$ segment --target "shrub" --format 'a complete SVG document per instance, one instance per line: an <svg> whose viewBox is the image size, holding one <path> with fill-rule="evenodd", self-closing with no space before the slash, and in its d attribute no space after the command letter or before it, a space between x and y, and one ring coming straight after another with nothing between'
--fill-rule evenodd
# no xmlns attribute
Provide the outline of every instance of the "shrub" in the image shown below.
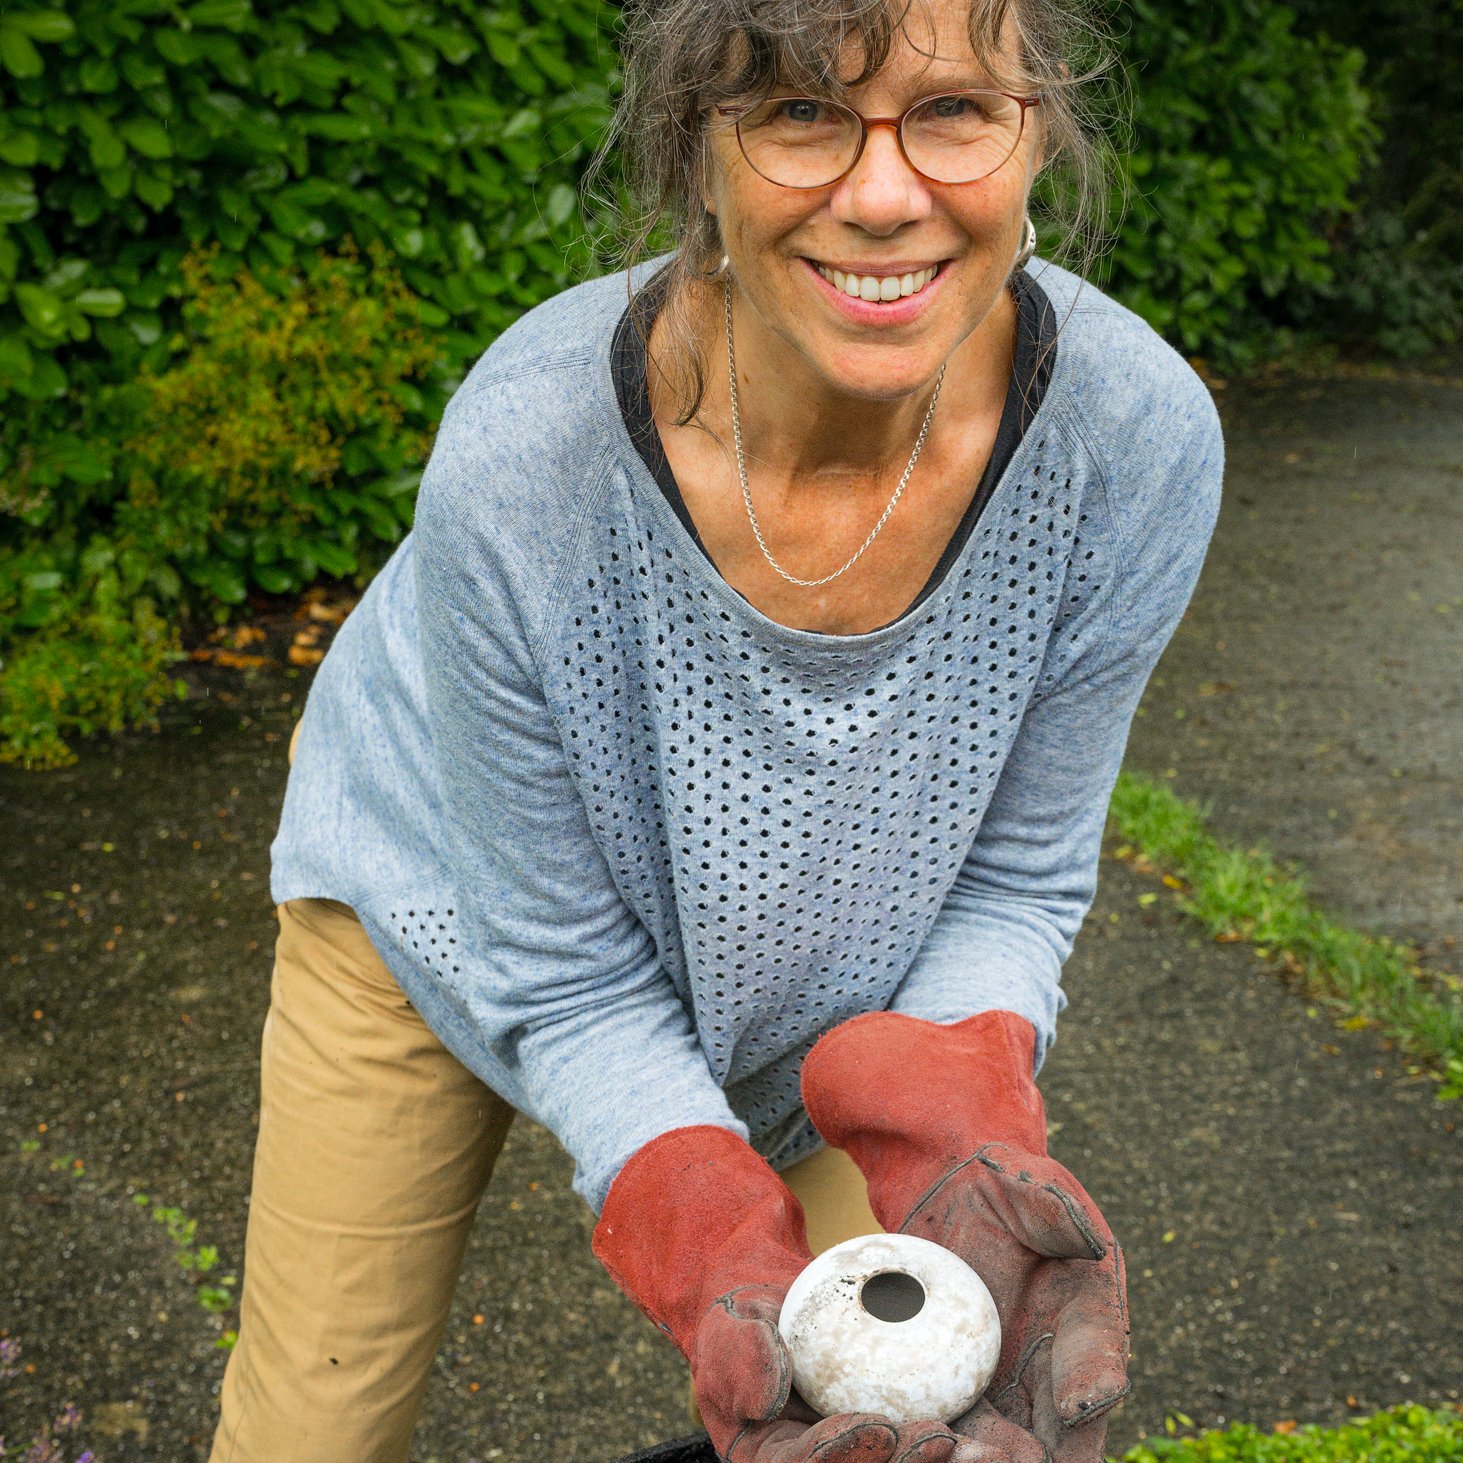
<svg viewBox="0 0 1463 1463"><path fill-rule="evenodd" d="M1294 0L1302 21L1366 51L1364 82L1378 99L1378 118L1383 134L1378 161L1362 181L1355 225L1336 233L1337 266L1329 283L1303 295L1296 316L1316 336L1379 347L1399 356L1416 355L1463 340L1463 71L1455 60L1457 36L1463 31L1463 0L1397 0L1385 7L1358 7L1343 0Z"/></svg>
<svg viewBox="0 0 1463 1463"><path fill-rule="evenodd" d="M44 766L66 758L65 735L149 717L168 693L177 631L155 629L190 606L223 617L255 587L285 593L321 574L367 576L410 521L412 495L441 406L471 360L522 311L592 269L601 220L580 218L574 190L607 118L613 85L612 4L593 0L291 0L255 10L250 1L80 0L61 11L40 0L13 0L0 15L0 657L0 754ZM1321 315L1331 306L1330 245L1373 141L1356 51L1298 32L1292 12L1260 0L1122 0L1127 56L1139 87L1136 151L1126 164L1134 202L1110 265L1115 291L1183 347L1232 366L1265 347L1301 289ZM1436 317L1426 263L1401 281L1385 273L1386 241L1372 277L1378 307L1403 334Z"/></svg>
<svg viewBox="0 0 1463 1463"><path fill-rule="evenodd" d="M411 523L413 496L447 392L433 377L441 348L421 330L418 304L374 243L368 271L349 239L340 255L318 255L279 295L268 292L246 268L220 282L216 273L218 245L183 260L189 344L185 355L160 375L144 367L134 397L141 426L119 444L116 471L126 493L116 517L209 598L229 606L241 602L250 583L274 594L302 588L323 572L338 577L373 571Z"/></svg>
<svg viewBox="0 0 1463 1463"><path fill-rule="evenodd" d="M1242 364L1272 343L1275 319L1285 316L1285 297L1299 285L1324 286L1331 277L1329 229L1349 209L1350 191L1374 149L1376 136L1360 81L1362 56L1319 35L1299 34L1292 10L1260 0L1126 0L1123 54L1134 75L1137 99L1135 146L1126 160L1130 210L1110 261L1110 283L1121 298L1177 344L1227 365Z"/></svg>
<svg viewBox="0 0 1463 1463"><path fill-rule="evenodd" d="M81 494L70 499L73 519L0 556L0 758L40 769L71 761L66 736L154 723L154 709L178 689L167 669L179 655L179 631L157 613L205 609L222 619L254 586L273 593L299 589L321 574L369 576L410 524L414 493L447 388L440 380L440 348L420 328L420 306L373 244L369 267L348 239L339 255L319 254L298 274L279 276L271 293L246 268L220 283L217 246L191 253L179 265L187 290L175 362L160 373L144 367L132 385L102 389L92 413L91 452L120 496L81 512ZM10 500L24 515L51 487L16 473Z"/></svg>
<svg viewBox="0 0 1463 1463"><path fill-rule="evenodd" d="M488 8L460 0L304 0L254 9L248 0L201 0L181 9L167 0L79 0L62 11L37 0L13 0L0 15L0 693L0 730L11 757L46 766L65 757L63 734L142 717L171 684L163 673L173 639L151 634L152 619L190 602L226 613L254 585L280 592L324 574L367 574L410 520L411 495L440 406L472 358L525 308L572 281L591 257L573 189L605 120L609 64L598 0L507 0ZM268 320L259 342L240 327L249 308Z"/></svg>
<svg viewBox="0 0 1463 1463"><path fill-rule="evenodd" d="M587 257L574 207L574 180L605 120L606 65L597 0L504 0L490 8L462 0L298 0L254 10L249 0L202 0L182 10L168 0L78 0L62 13L37 0L12 0L0 22L0 393L57 405L58 428L83 387L132 379L142 364L163 368L182 258L194 244L220 243L219 271L289 269L344 237L385 244L400 261L408 287L432 305L427 325L444 329L447 354L461 363L534 302L566 282Z"/></svg>
<svg viewBox="0 0 1463 1463"><path fill-rule="evenodd" d="M0 672L0 760L37 769L58 767L76 760L64 737L156 725L155 709L183 688L166 674L169 666L181 657L176 630L159 617L150 601L141 599L124 608L80 609L60 617L43 631L27 636Z"/></svg>

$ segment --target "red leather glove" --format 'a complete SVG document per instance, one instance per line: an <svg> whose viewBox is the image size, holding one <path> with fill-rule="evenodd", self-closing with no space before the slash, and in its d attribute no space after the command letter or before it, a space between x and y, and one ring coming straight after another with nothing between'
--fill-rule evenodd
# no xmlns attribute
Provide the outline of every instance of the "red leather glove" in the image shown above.
<svg viewBox="0 0 1463 1463"><path fill-rule="evenodd" d="M978 1447L962 1444L956 1463L996 1458L1005 1463L1101 1463L1108 1411L1127 1393L1128 1326L1122 1252L1092 1199L1070 1173L1047 1155L1044 1108L1032 1077L1035 1032L1029 1022L1007 1011L990 1011L948 1027L887 1011L858 1016L822 1036L804 1061L801 1080L805 1108L824 1139L848 1152L867 1179L871 1206L883 1227L929 1239L958 1253L980 1274L994 1297L1004 1334L997 1371L983 1399L953 1426Z"/></svg>
<svg viewBox="0 0 1463 1463"><path fill-rule="evenodd" d="M945 1463L959 1439L942 1423L895 1425L870 1414L848 1414L820 1420L791 1391L791 1363L777 1327L781 1304L791 1282L811 1259L801 1205L765 1161L737 1136L717 1126L694 1126L670 1131L637 1150L613 1182L592 1240L594 1253L626 1295L670 1338L689 1361L698 1404L716 1453L730 1463Z"/></svg>

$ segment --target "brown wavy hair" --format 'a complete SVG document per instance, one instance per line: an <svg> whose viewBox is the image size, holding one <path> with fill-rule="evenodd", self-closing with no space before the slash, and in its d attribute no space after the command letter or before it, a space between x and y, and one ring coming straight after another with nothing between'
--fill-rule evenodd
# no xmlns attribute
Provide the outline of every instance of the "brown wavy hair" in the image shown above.
<svg viewBox="0 0 1463 1463"><path fill-rule="evenodd" d="M703 205L708 117L714 106L764 99L783 86L840 99L881 70L896 37L917 10L916 0L629 0L624 9L623 85L615 113L585 177L586 196L617 221L616 237L599 251L624 269L665 248L671 250L663 308L682 426L695 418L704 394L705 366L691 328L687 293L718 264L723 251L716 219ZM1041 94L1043 166L1030 203L1044 251L1085 277L1107 246L1119 196L1113 139L1127 116L1126 80L1097 13L1083 0L971 0L967 26L974 56L1002 89ZM1009 25L1018 40L1015 65L1002 43ZM617 158L624 189L606 188ZM918 26L911 23L906 33L917 46Z"/></svg>

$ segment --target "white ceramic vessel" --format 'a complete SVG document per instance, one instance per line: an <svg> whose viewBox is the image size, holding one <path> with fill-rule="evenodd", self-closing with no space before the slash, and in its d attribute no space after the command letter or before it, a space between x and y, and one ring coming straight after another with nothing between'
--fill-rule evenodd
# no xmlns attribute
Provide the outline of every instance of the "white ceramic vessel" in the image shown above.
<svg viewBox="0 0 1463 1463"><path fill-rule="evenodd" d="M995 1304L984 1282L957 1254L931 1242L905 1235L877 1234L848 1240L820 1254L792 1283L781 1310L778 1326L791 1354L796 1389L822 1415L869 1411L899 1423L920 1420L952 1421L977 1401L994 1375L1002 1337Z"/></svg>

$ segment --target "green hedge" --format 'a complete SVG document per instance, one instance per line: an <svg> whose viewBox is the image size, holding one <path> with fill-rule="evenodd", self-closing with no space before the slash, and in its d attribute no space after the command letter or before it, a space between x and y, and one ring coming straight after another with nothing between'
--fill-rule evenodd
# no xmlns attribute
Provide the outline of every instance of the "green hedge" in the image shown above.
<svg viewBox="0 0 1463 1463"><path fill-rule="evenodd" d="M1337 262L1331 278L1298 303L1297 320L1313 334L1346 343L1380 347L1400 356L1416 356L1463 341L1463 66L1458 65L1458 41L1463 32L1463 0L1392 0L1387 6L1357 6L1350 0L1294 0L1303 25L1326 31L1366 52L1363 82L1374 95L1383 136L1377 162L1357 189L1359 208L1353 224L1336 232Z"/></svg>
<svg viewBox="0 0 1463 1463"><path fill-rule="evenodd" d="M1120 11L1124 60L1132 75L1136 100L1134 145L1126 161L1129 211L1111 258L1110 284L1114 291L1175 343L1226 368L1245 364L1271 347L1277 326L1288 321L1297 291L1326 287L1332 274L1330 230L1347 214L1353 187L1373 152L1377 138L1360 81L1363 55L1297 26L1295 12L1270 0L1127 0Z"/></svg>
<svg viewBox="0 0 1463 1463"><path fill-rule="evenodd" d="M189 606L225 613L251 590L282 592L325 574L368 576L409 523L412 495L440 409L472 359L522 311L585 272L591 261L575 188L607 118L612 52L598 0L505 0L498 4L314 0L255 9L247 0L85 0L57 9L22 0L0 11L0 677L0 756L42 767L69 759L64 733L147 721L165 691L177 633L143 635L99 711L95 684L124 625L176 619ZM267 295L304 320L316 357L290 346L287 320L266 341L229 329L227 313L259 307ZM393 401L332 407L310 383L321 368L385 382ZM178 399L192 400L196 426L227 414L229 427L187 471L166 441L179 435ZM323 273L335 267L376 314L376 335L349 335L350 306ZM233 287L242 298L209 312L189 263L206 247L210 285ZM303 408L312 401L336 451L328 464L304 450ZM261 471L259 451L277 440L283 410L299 466L275 452ZM413 332L411 359L398 359L396 329Z"/></svg>
<svg viewBox="0 0 1463 1463"><path fill-rule="evenodd" d="M63 6L13 0L0 13L0 757L45 767L68 760L70 734L149 721L168 694L184 614L227 617L252 594L292 591L322 573L364 582L409 524L413 493L441 407L473 358L523 310L593 269L598 220L582 217L575 193L614 93L614 7L595 0L416 0L295 0L256 9L246 0L83 0ZM1116 10L1139 99L1132 211L1111 263L1113 288L1185 348L1229 364L1260 348L1274 329L1269 309L1299 282L1325 287L1328 240L1371 143L1356 53L1298 32L1290 12L1259 0L1129 0Z"/></svg>

